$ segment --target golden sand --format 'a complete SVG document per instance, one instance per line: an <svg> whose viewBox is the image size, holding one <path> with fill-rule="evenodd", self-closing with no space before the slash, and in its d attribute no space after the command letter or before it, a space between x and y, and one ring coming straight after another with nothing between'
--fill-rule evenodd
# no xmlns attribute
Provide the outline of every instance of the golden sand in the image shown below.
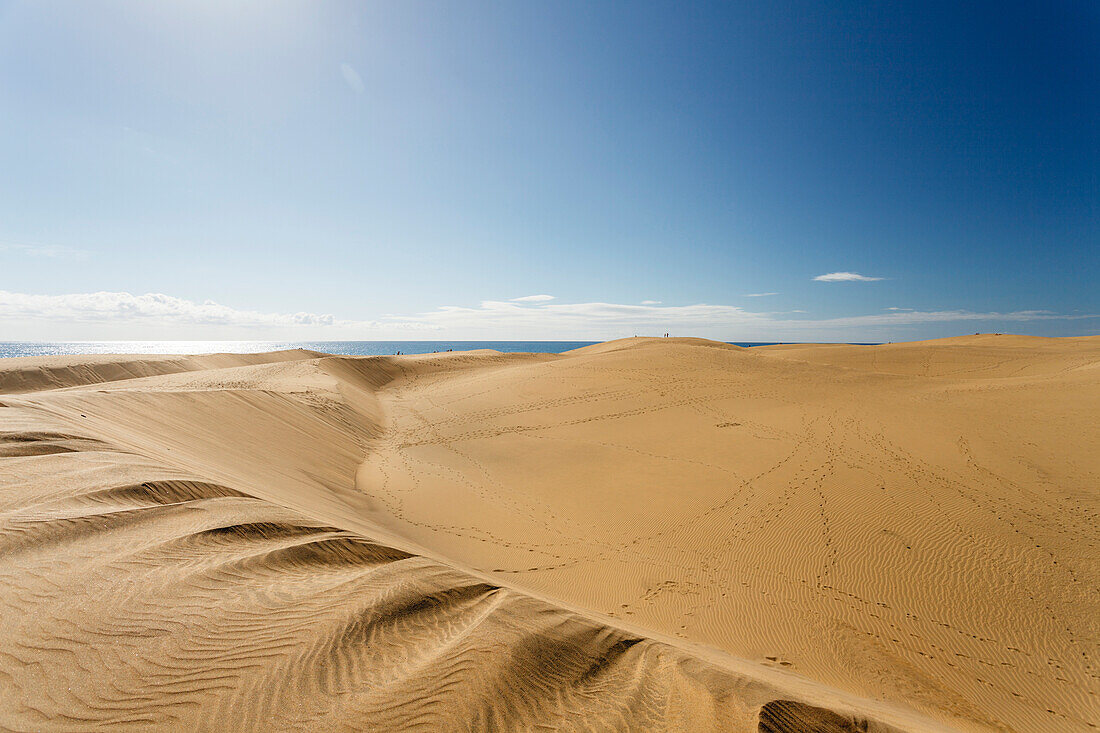
<svg viewBox="0 0 1100 733"><path fill-rule="evenodd" d="M395 357L337 357L304 351L195 357L55 357L0 360L0 728L44 731L94 728L377 730L833 730L1095 731L1100 724L1100 419L1100 338L971 337L881 346L798 345L747 349L695 339L627 339L556 355L477 352Z"/></svg>

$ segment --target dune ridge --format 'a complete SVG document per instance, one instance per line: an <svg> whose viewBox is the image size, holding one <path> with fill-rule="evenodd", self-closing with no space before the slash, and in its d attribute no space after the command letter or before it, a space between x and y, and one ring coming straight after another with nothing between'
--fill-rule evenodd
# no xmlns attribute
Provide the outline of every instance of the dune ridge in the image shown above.
<svg viewBox="0 0 1100 733"><path fill-rule="evenodd" d="M746 349L694 339L628 339L557 355L478 352L402 357L338 357L307 352L199 357L66 357L0 362L0 610L0 728L64 731L102 725L183 729L706 730L1095 730L1098 725L1096 463L1087 446L1096 444L1100 340L967 339L873 347L795 346Z"/></svg>

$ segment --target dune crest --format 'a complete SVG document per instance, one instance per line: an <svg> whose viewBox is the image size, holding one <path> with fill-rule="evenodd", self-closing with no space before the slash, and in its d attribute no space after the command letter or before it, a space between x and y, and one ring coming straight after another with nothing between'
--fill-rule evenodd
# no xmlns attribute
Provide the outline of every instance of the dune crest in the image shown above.
<svg viewBox="0 0 1100 733"><path fill-rule="evenodd" d="M308 352L198 357L67 357L0 361L0 609L0 728L62 730L108 724L125 728L559 730L1096 730L1098 723L1097 496L1100 339L971 338L862 348L824 345L743 349L696 339L628 339L556 355L475 352L401 357L337 357Z"/></svg>

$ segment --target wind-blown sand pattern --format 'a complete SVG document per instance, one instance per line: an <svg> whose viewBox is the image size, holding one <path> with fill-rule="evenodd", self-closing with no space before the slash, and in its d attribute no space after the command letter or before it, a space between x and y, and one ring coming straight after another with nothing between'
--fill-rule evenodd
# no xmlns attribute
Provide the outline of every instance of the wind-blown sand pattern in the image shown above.
<svg viewBox="0 0 1100 733"><path fill-rule="evenodd" d="M1100 572L1096 490L1100 476L1100 340L980 336L912 344L741 348L693 339L629 339L554 356L479 352L400 357L332 357L305 351L198 357L56 357L0 361L0 729L38 731L94 728L380 730L1075 731L1100 726Z"/></svg>

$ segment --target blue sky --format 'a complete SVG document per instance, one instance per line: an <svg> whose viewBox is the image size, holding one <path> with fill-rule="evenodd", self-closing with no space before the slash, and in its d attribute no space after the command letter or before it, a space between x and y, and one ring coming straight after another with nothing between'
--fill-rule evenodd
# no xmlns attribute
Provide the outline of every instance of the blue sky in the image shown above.
<svg viewBox="0 0 1100 733"><path fill-rule="evenodd" d="M1090 0L1047 2L458 3L210 2L0 3L0 340L213 338L352 339L597 339L668 332L734 340L903 340L988 331L1057 335L1100 334L1100 7Z"/></svg>

